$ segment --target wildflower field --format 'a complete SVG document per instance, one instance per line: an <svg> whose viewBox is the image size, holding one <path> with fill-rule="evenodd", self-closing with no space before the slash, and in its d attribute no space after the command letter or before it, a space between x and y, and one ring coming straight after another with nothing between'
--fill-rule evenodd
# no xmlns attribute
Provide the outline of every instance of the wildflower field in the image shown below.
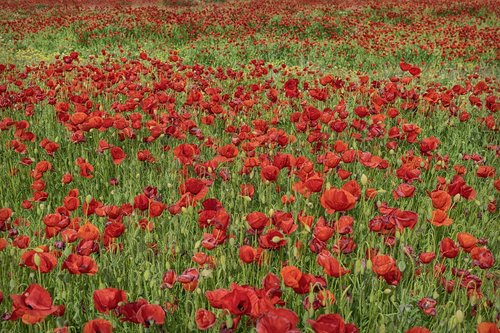
<svg viewBox="0 0 500 333"><path fill-rule="evenodd" d="M500 193L499 73L500 55L500 8L494 0L229 0L225 1L179 0L82 0L76 1L4 0L0 14L0 332L256 332L389 333L462 332L497 333L500 316L500 216L497 204Z"/></svg>

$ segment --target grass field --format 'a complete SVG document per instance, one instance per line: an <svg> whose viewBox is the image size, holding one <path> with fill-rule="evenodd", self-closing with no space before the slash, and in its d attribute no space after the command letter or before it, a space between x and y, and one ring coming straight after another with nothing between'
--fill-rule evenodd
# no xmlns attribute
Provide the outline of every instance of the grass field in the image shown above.
<svg viewBox="0 0 500 333"><path fill-rule="evenodd" d="M0 14L0 332L274 332L407 332L499 332L500 308L499 234L500 218L497 203L500 191L499 81L500 31L498 3L489 0L341 1L312 0L210 1L171 0L155 1L28 1L6 0Z"/></svg>

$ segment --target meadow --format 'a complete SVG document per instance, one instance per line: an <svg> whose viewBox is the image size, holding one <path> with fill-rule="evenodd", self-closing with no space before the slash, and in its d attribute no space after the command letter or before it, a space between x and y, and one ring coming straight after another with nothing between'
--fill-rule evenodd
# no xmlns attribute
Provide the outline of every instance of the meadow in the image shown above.
<svg viewBox="0 0 500 333"><path fill-rule="evenodd" d="M237 0L217 1L173 0L83 0L77 1L5 0L0 16L0 332L252 332L393 333L460 332L499 333L500 313L499 283L500 217L497 205L500 191L499 75L500 46L499 6L494 0L359 0Z"/></svg>

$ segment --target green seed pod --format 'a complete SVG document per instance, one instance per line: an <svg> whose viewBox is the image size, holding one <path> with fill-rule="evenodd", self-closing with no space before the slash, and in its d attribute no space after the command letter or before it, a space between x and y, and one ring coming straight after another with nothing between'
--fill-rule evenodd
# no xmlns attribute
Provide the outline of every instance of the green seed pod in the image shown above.
<svg viewBox="0 0 500 333"><path fill-rule="evenodd" d="M85 198L85 202L88 204L92 201L92 197L89 193Z"/></svg>
<svg viewBox="0 0 500 333"><path fill-rule="evenodd" d="M453 201L456 203L460 202L461 198L461 197L460 193L458 193L453 197Z"/></svg>
<svg viewBox="0 0 500 333"><path fill-rule="evenodd" d="M372 262L371 260L367 260L366 265L366 267L368 270L372 270Z"/></svg>
<svg viewBox="0 0 500 333"><path fill-rule="evenodd" d="M38 267L40 267L41 259L39 255L37 254L39 253L35 253L34 257L33 255L33 260L34 264Z"/></svg>
<svg viewBox="0 0 500 333"><path fill-rule="evenodd" d="M362 174L360 180L361 184L364 186L366 186L368 182L368 178L367 177L365 174Z"/></svg>
<svg viewBox="0 0 500 333"><path fill-rule="evenodd" d="M455 314L456 322L459 324L463 322L464 318L464 314L461 310L457 310Z"/></svg>
<svg viewBox="0 0 500 333"><path fill-rule="evenodd" d="M146 280L146 281L150 279L151 275L151 273L149 269L148 269L144 271L143 276L144 280Z"/></svg>
<svg viewBox="0 0 500 333"><path fill-rule="evenodd" d="M226 327L228 328L232 328L233 326L233 321L232 317L229 316L226 320Z"/></svg>
<svg viewBox="0 0 500 333"><path fill-rule="evenodd" d="M388 288L387 288L382 292L387 295L391 294L392 290Z"/></svg>
<svg viewBox="0 0 500 333"><path fill-rule="evenodd" d="M361 273L362 267L361 260L359 259L357 260L356 260L354 269L354 273L355 275L359 275Z"/></svg>
<svg viewBox="0 0 500 333"><path fill-rule="evenodd" d="M381 333L385 333L386 331L386 329L385 324L381 324L378 329L378 332Z"/></svg>

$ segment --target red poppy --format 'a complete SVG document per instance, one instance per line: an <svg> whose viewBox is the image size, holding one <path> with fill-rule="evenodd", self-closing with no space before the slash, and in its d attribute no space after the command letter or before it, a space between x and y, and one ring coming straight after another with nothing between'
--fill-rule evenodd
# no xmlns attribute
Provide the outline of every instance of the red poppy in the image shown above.
<svg viewBox="0 0 500 333"><path fill-rule="evenodd" d="M450 193L449 195L446 191L440 190L436 190L438 191L434 191L429 194L431 198L433 206L435 209L439 209L444 211L448 210L451 206L452 201L451 198Z"/></svg>
<svg viewBox="0 0 500 333"><path fill-rule="evenodd" d="M84 325L83 329L83 333L111 333L113 332L113 328L112 324L108 321L104 319L95 319L90 321L89 321Z"/></svg>
<svg viewBox="0 0 500 333"><path fill-rule="evenodd" d="M299 287L299 282L302 277L302 273L297 267L293 266L286 266L281 269L281 276L286 287L297 288Z"/></svg>
<svg viewBox="0 0 500 333"><path fill-rule="evenodd" d="M253 262L257 259L258 259L258 250L253 248L253 247L246 245L244 245L239 248L239 257L244 263L249 264Z"/></svg>
<svg viewBox="0 0 500 333"><path fill-rule="evenodd" d="M83 274L94 275L98 270L97 264L91 257L74 254L70 254L63 264L61 269L66 269L72 274L77 274L75 275Z"/></svg>
<svg viewBox="0 0 500 333"><path fill-rule="evenodd" d="M136 315L138 322L142 324L146 327L148 327L152 324L161 325L164 323L165 316L165 312L161 306L152 304L145 304L140 307Z"/></svg>
<svg viewBox="0 0 500 333"><path fill-rule="evenodd" d="M433 252L424 252L419 255L419 259L421 263L426 264L430 263L435 258L436 254Z"/></svg>
<svg viewBox="0 0 500 333"><path fill-rule="evenodd" d="M174 149L174 153L175 157L179 160L181 164L187 165L192 164L195 158L199 155L200 152L199 147L193 144L181 144Z"/></svg>
<svg viewBox="0 0 500 333"><path fill-rule="evenodd" d="M9 320L16 320L20 317L25 324L34 324L43 321L48 315L55 314L58 312L63 312L64 306L54 306L52 303L52 298L48 291L38 284L31 284L21 295L10 295L13 302L13 310Z"/></svg>
<svg viewBox="0 0 500 333"><path fill-rule="evenodd" d="M48 247L46 246L40 246L34 249L24 252L21 256L22 261L21 265L28 267L33 270L38 270L42 273L47 273L54 269L57 264L57 258L54 252L49 252Z"/></svg>
<svg viewBox="0 0 500 333"><path fill-rule="evenodd" d="M268 311L263 314L258 320L256 326L256 331L259 333L276 333L280 332L295 333L301 332L295 327L299 321L299 319L295 312L285 308L275 308Z"/></svg>
<svg viewBox="0 0 500 333"><path fill-rule="evenodd" d="M252 212L246 216L246 220L250 227L255 230L259 230L270 224L269 223L270 220L264 213L260 212Z"/></svg>
<svg viewBox="0 0 500 333"><path fill-rule="evenodd" d="M249 184L241 184L240 187L240 195L242 196L246 196L251 198L254 196L255 190L253 185Z"/></svg>
<svg viewBox="0 0 500 333"><path fill-rule="evenodd" d="M440 209L439 209L432 211L432 216L431 220L429 220L432 224L439 227L444 226L448 226L452 224L453 220L449 218L446 212Z"/></svg>
<svg viewBox="0 0 500 333"><path fill-rule="evenodd" d="M404 332L407 333L433 333L428 329L424 327L416 326L411 328Z"/></svg>
<svg viewBox="0 0 500 333"><path fill-rule="evenodd" d="M457 238L460 245L465 252L470 252L477 244L478 243L478 239L472 235L468 233L465 232L461 232L457 234Z"/></svg>
<svg viewBox="0 0 500 333"><path fill-rule="evenodd" d="M164 287L171 289L176 281L176 274L174 270L172 269L171 269L164 273L162 280L161 288L166 288Z"/></svg>
<svg viewBox="0 0 500 333"><path fill-rule="evenodd" d="M307 320L313 329L315 333L353 333L358 332L357 328L351 324L348 328L342 317L338 314L324 314L319 316L316 320L309 319Z"/></svg>
<svg viewBox="0 0 500 333"><path fill-rule="evenodd" d="M246 315L250 314L252 310L252 303L250 299L249 295L243 287L235 286L232 290L225 294L220 300L221 308L227 309L230 313L237 316Z"/></svg>
<svg viewBox="0 0 500 333"><path fill-rule="evenodd" d="M470 253L473 260L473 265L479 266L482 269L486 269L491 268L494 264L495 261L492 252L486 248L482 247L476 247L472 249Z"/></svg>
<svg viewBox="0 0 500 333"><path fill-rule="evenodd" d="M499 333L500 331L496 323L490 322L482 322L478 324L477 329L477 333Z"/></svg>
<svg viewBox="0 0 500 333"><path fill-rule="evenodd" d="M266 180L270 182L273 182L277 180L280 170L280 169L273 165L269 165L262 167L261 172L261 174L260 172L262 179Z"/></svg>
<svg viewBox="0 0 500 333"><path fill-rule="evenodd" d="M266 233L259 237L258 241L260 246L265 249L270 249L275 250L282 247L286 245L287 241L284 237L284 236L281 232L277 230L271 229L266 232Z"/></svg>
<svg viewBox="0 0 500 333"><path fill-rule="evenodd" d="M215 325L216 321L216 317L215 316L211 311L204 309L199 309L196 311L195 318L195 322L199 330L206 330L211 327Z"/></svg>
<svg viewBox="0 0 500 333"><path fill-rule="evenodd" d="M343 189L330 188L323 193L320 199L321 205L325 208L327 213L332 214L337 211L347 211L353 209L356 203L356 197L349 192Z"/></svg>
<svg viewBox="0 0 500 333"><path fill-rule="evenodd" d="M420 299L417 304L419 304L418 305L426 315L434 316L436 315L436 311L435 307L437 303L434 299L427 297Z"/></svg>
<svg viewBox="0 0 500 333"><path fill-rule="evenodd" d="M115 146L110 149L110 153L112 157L113 162L115 165L119 165L125 159L127 155L124 152L120 147Z"/></svg>
<svg viewBox="0 0 500 333"><path fill-rule="evenodd" d="M325 273L329 276L335 277L337 278L350 272L350 270L343 268L338 260L331 255L328 251L324 250L317 256L317 263L322 266Z"/></svg>
<svg viewBox="0 0 500 333"><path fill-rule="evenodd" d="M406 183L403 183L398 186L392 193L394 199L413 197L414 194L416 189L414 186Z"/></svg>
<svg viewBox="0 0 500 333"><path fill-rule="evenodd" d="M127 302L127 297L125 291L114 288L107 288L103 289L95 290L93 294L94 305L97 310L102 313L107 313L111 310L116 309L120 302Z"/></svg>
<svg viewBox="0 0 500 333"><path fill-rule="evenodd" d="M496 169L492 166L479 166L476 173L478 177L485 178L494 178L496 174Z"/></svg>
<svg viewBox="0 0 500 333"><path fill-rule="evenodd" d="M440 248L441 254L443 257L450 258L455 258L458 254L459 250L454 241L450 238L446 237L441 240L440 244Z"/></svg>

